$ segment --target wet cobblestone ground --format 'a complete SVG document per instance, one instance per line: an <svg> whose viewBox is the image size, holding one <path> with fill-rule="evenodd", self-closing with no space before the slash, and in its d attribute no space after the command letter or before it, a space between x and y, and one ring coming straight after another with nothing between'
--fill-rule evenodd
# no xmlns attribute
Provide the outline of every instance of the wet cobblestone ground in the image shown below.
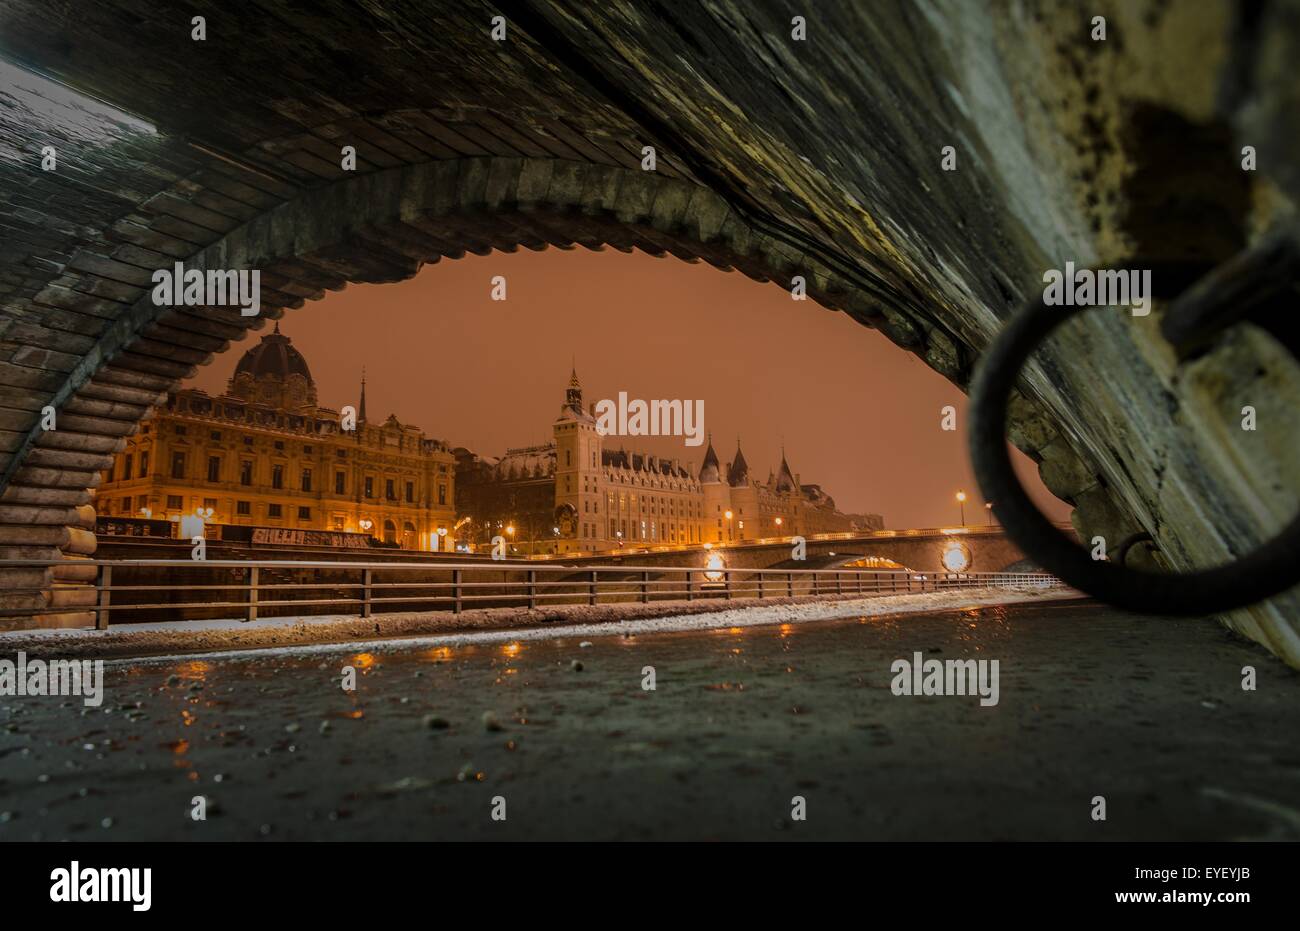
<svg viewBox="0 0 1300 931"><path fill-rule="evenodd" d="M108 663L103 708L84 710L80 699L6 698L0 706L0 840L609 838L626 839L1300 839L1300 676L1211 621L1137 618L1079 601L739 629L415 649L394 642L368 653L334 650L241 657ZM999 659L1000 702L983 708L976 697L897 697L890 692L890 663L918 651L933 659ZM357 669L357 689L344 693L338 679L345 664ZM189 817L196 795L210 800L205 822ZM806 798L807 821L791 820L793 796ZM1256 667L1258 690L1242 691L1242 669ZM1106 798L1107 821L1092 821L1092 798ZM506 821L491 820L495 797L505 798ZM656 691L642 689L645 666L655 667Z"/></svg>

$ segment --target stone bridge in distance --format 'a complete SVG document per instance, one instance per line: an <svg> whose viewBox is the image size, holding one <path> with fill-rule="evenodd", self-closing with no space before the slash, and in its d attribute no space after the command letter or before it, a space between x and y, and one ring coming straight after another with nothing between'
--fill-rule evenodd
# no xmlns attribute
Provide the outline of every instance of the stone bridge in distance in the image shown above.
<svg viewBox="0 0 1300 931"><path fill-rule="evenodd" d="M707 568L710 556L720 556L723 568L735 570L764 569L827 569L841 567L865 558L890 561L869 568L890 568L889 562L926 575L954 572L986 573L1003 571L1027 559L1023 553L1007 538L1001 526L911 529L823 535L807 539L803 561L792 558L794 545L792 537L712 547L697 546L649 551L633 548L620 555L601 554L562 561L568 565L614 566Z"/></svg>

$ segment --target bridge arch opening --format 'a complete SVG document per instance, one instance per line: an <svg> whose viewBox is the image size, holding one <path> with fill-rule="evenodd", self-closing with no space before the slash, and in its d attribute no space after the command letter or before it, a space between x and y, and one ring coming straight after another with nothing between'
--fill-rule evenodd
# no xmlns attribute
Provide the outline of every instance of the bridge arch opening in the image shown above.
<svg viewBox="0 0 1300 931"><path fill-rule="evenodd" d="M192 255L172 257L188 271L258 270L261 280L261 308L251 317L231 306L158 304L147 266L120 262L103 273L135 283L118 282L120 297L135 295L127 310L94 338L88 334L75 343L85 356L54 385L48 405L58 411L59 429L45 430L32 421L6 462L3 540L10 556L69 557L68 563L42 573L0 571L6 582L48 589L24 602L25 607L90 605L89 575L76 560L94 552L92 488L148 412L197 370L252 330L350 283L388 283L410 279L424 266L448 258L547 248L634 251L708 264L785 288L801 277L808 299L878 329L952 379L965 372L942 332L926 330L881 302L879 296L750 224L718 195L690 181L650 172L566 159L477 157L406 164L337 180L265 210ZM377 530L384 540L400 544L411 537L386 523ZM51 617L61 623L84 623L89 616L67 613Z"/></svg>
<svg viewBox="0 0 1300 931"><path fill-rule="evenodd" d="M787 240L754 226L717 194L691 181L633 169L567 159L482 156L405 164L331 182L268 209L178 263L203 272L256 268L262 281L262 311L251 318L230 307L160 305L145 284L127 312L89 344L84 358L61 381L50 400L61 413L62 431L44 431L34 422L8 461L7 499L34 506L8 516L36 524L31 528L7 526L5 541L44 555L60 551L72 559L42 574L42 602L55 607L90 606L93 595L81 585L92 577L75 562L94 551L92 488L97 465L110 459L148 411L196 370L249 332L351 283L383 284L407 280L431 262L499 252L614 248L708 264L784 288L800 278L809 300L876 329L961 387L970 363L943 327L895 310L884 295L792 248ZM386 520L376 534L398 547L413 541L411 534ZM1053 446L1055 459L1041 453L1026 431L1015 439L1042 463L1059 465L1063 447ZM90 613L51 615L60 624L89 622ZM1017 412L1024 423L1038 416L1026 403ZM37 580L32 572L23 572L24 588Z"/></svg>

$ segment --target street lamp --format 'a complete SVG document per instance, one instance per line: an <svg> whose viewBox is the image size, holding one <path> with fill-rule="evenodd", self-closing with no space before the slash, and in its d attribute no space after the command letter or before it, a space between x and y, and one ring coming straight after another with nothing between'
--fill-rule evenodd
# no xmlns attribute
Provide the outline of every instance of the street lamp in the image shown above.
<svg viewBox="0 0 1300 931"><path fill-rule="evenodd" d="M777 536L780 536L781 527L783 523L783 519L779 516L775 518L775 524L777 532Z"/></svg>
<svg viewBox="0 0 1300 931"><path fill-rule="evenodd" d="M986 502L985 506L987 513L987 523L991 526L993 522L992 517L992 512L993 502Z"/></svg>
<svg viewBox="0 0 1300 931"><path fill-rule="evenodd" d="M731 523L733 516L733 512L730 510L725 511L725 516L728 522L728 543L732 540L734 536L733 529Z"/></svg>
<svg viewBox="0 0 1300 931"><path fill-rule="evenodd" d="M445 539L447 535L447 528L439 526L436 531L439 539L437 546L437 551L445 551Z"/></svg>
<svg viewBox="0 0 1300 931"><path fill-rule="evenodd" d="M959 503L961 515L961 523L964 528L965 525L964 508L964 504L967 498L965 491L958 491L956 495L956 499Z"/></svg>

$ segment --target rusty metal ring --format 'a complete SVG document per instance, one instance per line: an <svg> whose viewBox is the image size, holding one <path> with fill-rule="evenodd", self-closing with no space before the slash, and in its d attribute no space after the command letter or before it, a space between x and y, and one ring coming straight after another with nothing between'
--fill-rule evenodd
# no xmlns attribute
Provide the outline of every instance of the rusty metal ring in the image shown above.
<svg viewBox="0 0 1300 931"><path fill-rule="evenodd" d="M1064 322L1089 306L1047 306L1041 293L1012 318L979 361L971 386L971 456L978 483L1010 538L1033 560L1071 586L1120 608L1149 614L1197 616L1228 611L1255 603L1289 589L1300 580L1300 515L1295 518L1276 537L1236 561L1212 568L1183 573L1159 573L1130 568L1112 562L1092 559L1085 550L1054 527L1033 504L1013 471L1007 443L1007 406L1024 364L1039 345Z"/></svg>
<svg viewBox="0 0 1300 931"><path fill-rule="evenodd" d="M1151 534L1145 531L1139 531L1128 535L1118 546L1111 557L1116 564L1125 565L1129 551L1139 543L1150 543L1153 548L1157 548Z"/></svg>

